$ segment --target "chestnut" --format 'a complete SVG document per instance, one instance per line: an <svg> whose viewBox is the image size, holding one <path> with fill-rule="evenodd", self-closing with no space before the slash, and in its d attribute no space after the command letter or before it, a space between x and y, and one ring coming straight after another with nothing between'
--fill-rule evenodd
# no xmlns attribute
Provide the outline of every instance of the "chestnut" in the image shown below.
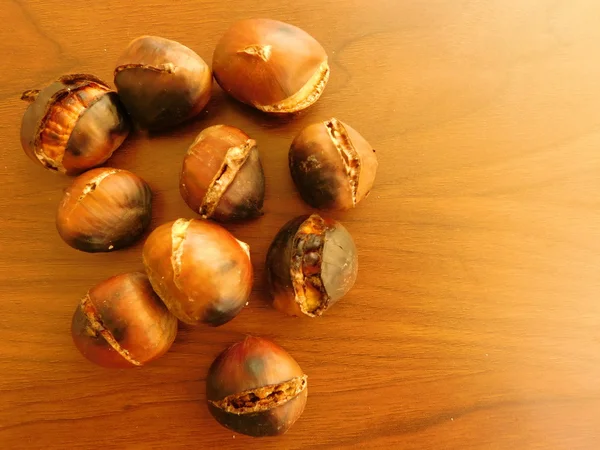
<svg viewBox="0 0 600 450"><path fill-rule="evenodd" d="M158 358L168 351L177 335L177 320L167 309L154 292L145 274L135 272L114 276L94 286L82 299L76 309L72 320L71 331L74 344L84 357L96 364L110 368L124 368L140 366Z"/></svg>
<svg viewBox="0 0 600 450"><path fill-rule="evenodd" d="M330 219L325 219L316 214L300 216L291 220L282 227L269 247L266 260L267 279L275 308L289 315L315 317L321 315L351 289L357 277L358 264L356 247L350 234L340 223Z"/></svg>
<svg viewBox="0 0 600 450"><path fill-rule="evenodd" d="M268 113L296 113L314 104L322 94L330 74L327 55L322 46L311 36L300 28L279 21L267 19L249 19L235 22L221 38L216 47L213 56L213 70L215 78L221 88L237 100Z"/></svg>
<svg viewBox="0 0 600 450"><path fill-rule="evenodd" d="M200 214L202 218L209 218L224 222L254 218L261 215L265 191L265 183L263 171L255 141L251 139L242 131L234 127L223 125L216 125L203 130L189 148L184 159L180 180L180 191L183 198L190 208Z"/></svg>
<svg viewBox="0 0 600 450"><path fill-rule="evenodd" d="M211 365L206 380L206 393L209 411L220 424L236 432L255 437L282 435L294 424L303 412L307 399L307 377L293 358L281 347L268 340L255 337L246 337L246 339L231 346L222 352Z"/></svg>
<svg viewBox="0 0 600 450"><path fill-rule="evenodd" d="M189 324L204 323L213 326L219 326L233 319L245 305L252 288L253 274L248 245L238 240L221 226L207 220L191 219L179 219L161 225L150 234L143 247L143 262L150 281L155 291L174 315L182 321Z"/></svg>
<svg viewBox="0 0 600 450"><path fill-rule="evenodd" d="M203 59L191 49L175 41L155 36L142 36L131 41L119 59L114 74L114 82L121 98L128 112L140 127L148 130L169 128L178 124L199 114L209 101L212 87L212 72Z"/></svg>
<svg viewBox="0 0 600 450"><path fill-rule="evenodd" d="M96 168L77 177L66 191L59 205L56 220L56 227L61 238L71 247L87 252L106 252L126 247L139 239L151 221L151 204L152 194L149 186L144 180L129 171L111 168Z"/></svg>
<svg viewBox="0 0 600 450"><path fill-rule="evenodd" d="M289 151L289 166L292 178L303 200L314 208L334 210L347 210L354 207L369 194L374 182L378 164L374 149L357 131L337 119L333 118L326 121L310 125L302 130L294 140Z"/></svg>
<svg viewBox="0 0 600 450"><path fill-rule="evenodd" d="M22 117L20 136L23 149L31 159L49 169L70 175L77 174L104 163L125 140L130 130L129 120L116 92L105 83L92 75L84 74L72 74L63 76L42 90L31 90L24 92L21 98L31 103Z"/></svg>

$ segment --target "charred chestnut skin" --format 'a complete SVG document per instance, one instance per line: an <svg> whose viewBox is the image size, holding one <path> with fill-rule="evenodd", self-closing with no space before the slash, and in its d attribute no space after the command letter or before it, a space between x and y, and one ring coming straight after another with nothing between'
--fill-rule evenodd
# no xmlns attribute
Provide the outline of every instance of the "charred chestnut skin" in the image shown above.
<svg viewBox="0 0 600 450"><path fill-rule="evenodd" d="M274 436L284 434L297 420L304 410L308 395L307 378L296 361L282 348L269 340L249 336L244 340L234 344L222 352L211 365L206 380L206 392L209 411L220 424L236 432L255 437Z"/></svg>
<svg viewBox="0 0 600 450"><path fill-rule="evenodd" d="M70 175L75 175L104 163L123 142L129 134L130 122L126 112L117 95L106 83L92 75L86 74L73 74L63 76L42 90L31 90L24 92L21 98L31 103L23 115L20 134L22 147L29 158L48 169Z"/></svg>
<svg viewBox="0 0 600 450"><path fill-rule="evenodd" d="M118 60L114 75L114 83L127 110L139 127L148 130L160 130L175 126L199 114L209 101L212 87L212 72L203 59L191 49L175 41L156 36L142 36L132 40Z"/></svg>
<svg viewBox="0 0 600 450"><path fill-rule="evenodd" d="M307 126L296 136L289 150L289 167L292 178L303 200L312 207L325 210L347 210L355 207L360 201L368 196L374 184L378 163L375 151L369 143L353 128L337 119L332 119Z"/></svg>
<svg viewBox="0 0 600 450"><path fill-rule="evenodd" d="M249 19L236 22L229 28L218 42L213 55L213 68L214 76L221 88L237 100L252 106L264 112L276 114L295 113L309 107L319 99L328 80L330 71L326 52L314 38L299 28L283 22L269 19Z"/></svg>
<svg viewBox="0 0 600 450"><path fill-rule="evenodd" d="M66 191L59 205L56 218L57 231L63 240L73 248L90 253L111 251L120 249L130 245L139 239L150 223L152 216L152 192L147 183L138 176L126 170L110 168L96 168L77 177Z"/></svg>
<svg viewBox="0 0 600 450"><path fill-rule="evenodd" d="M143 263L153 288L169 309L179 320L192 325L202 323L213 326L219 326L233 319L244 307L251 292L253 281L253 272L247 244L239 241L225 229L215 223L206 220L192 219L180 219L161 225L150 234L143 247Z"/></svg>
<svg viewBox="0 0 600 450"><path fill-rule="evenodd" d="M109 368L128 368L140 366L158 358L169 350L177 334L177 320L167 309L154 292L145 274L137 272L114 276L94 286L79 303L72 318L71 331L74 344L84 357L95 364Z"/></svg>
<svg viewBox="0 0 600 450"><path fill-rule="evenodd" d="M203 130L189 148L184 159L180 179L180 192L186 204L203 218L208 218L223 222L231 222L255 218L261 216L265 192L265 180L256 142L239 129L225 125L215 125Z"/></svg>
<svg viewBox="0 0 600 450"><path fill-rule="evenodd" d="M358 270L357 250L350 234L339 222L315 214L300 216L289 221L277 233L267 252L266 265L267 279L274 307L287 314L295 316L312 317L320 316L329 308L349 292L355 282Z"/></svg>

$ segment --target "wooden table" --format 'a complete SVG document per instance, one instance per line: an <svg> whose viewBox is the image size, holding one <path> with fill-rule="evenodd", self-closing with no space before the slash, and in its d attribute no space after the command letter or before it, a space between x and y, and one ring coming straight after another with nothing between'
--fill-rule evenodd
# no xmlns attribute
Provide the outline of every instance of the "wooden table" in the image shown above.
<svg viewBox="0 0 600 450"><path fill-rule="evenodd" d="M449 1L383 0L298 0L285 7L280 1L146 1L137 3L113 0L79 2L4 0L0 9L0 153L0 448L251 448L554 449L597 449L600 441L600 105L600 4L593 0L554 1L512 0ZM152 227L179 217L194 217L178 193L178 175L185 150L202 128L222 122L240 127L258 141L268 184L264 218L227 228L250 245L257 281L249 305L235 320L219 328L182 326L170 353L140 370L109 371L89 364L73 347L68 327L77 302L92 285L116 273L141 269L141 244L110 254L85 254L63 244L55 230L55 209L71 179L45 170L27 159L19 144L20 120L26 105L18 99L22 90L42 87L63 73L90 72L110 81L117 57L131 39L145 33L166 36L188 45L210 62L216 41L233 20L260 15L300 25L324 44L331 58L332 77L321 101L293 121L279 121L253 112L225 96L217 87L205 113L170 134L131 137L107 164L135 171L150 183L156 195ZM264 279L264 254L277 229L291 217L311 211L295 193L286 162L290 141L303 126L335 115L356 128L375 146L381 165L372 195L351 212L331 215L346 224L359 247L360 271L353 291L320 319L308 320L286 317L270 306ZM205 374L215 355L246 334L266 336L289 350L309 376L310 395L304 415L284 437L257 441L226 430L213 421L205 405Z"/></svg>

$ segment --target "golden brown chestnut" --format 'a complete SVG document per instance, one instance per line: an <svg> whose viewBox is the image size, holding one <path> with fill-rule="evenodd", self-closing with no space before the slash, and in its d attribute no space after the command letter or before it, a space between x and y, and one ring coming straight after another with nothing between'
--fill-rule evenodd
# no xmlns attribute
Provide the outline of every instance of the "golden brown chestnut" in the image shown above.
<svg viewBox="0 0 600 450"><path fill-rule="evenodd" d="M124 368L140 366L158 358L168 351L177 335L177 320L167 309L154 292L145 274L135 272L114 276L94 286L81 300L73 316L71 330L74 343L78 350L90 361L101 366L112 368Z"/></svg>
<svg viewBox="0 0 600 450"><path fill-rule="evenodd" d="M183 198L190 208L200 214L202 218L210 218L223 222L251 219L262 215L262 211L265 189L264 175L257 148L256 142L239 129L224 125L216 125L203 130L189 148L184 159L180 180L180 191Z"/></svg>
<svg viewBox="0 0 600 450"><path fill-rule="evenodd" d="M281 347L265 339L254 337L248 337L243 341L234 344L221 353L212 364L207 375L206 390L209 411L220 424L236 432L255 437L272 436L284 434L297 420L303 412L307 399L307 377L293 358Z"/></svg>
<svg viewBox="0 0 600 450"><path fill-rule="evenodd" d="M235 22L219 41L213 55L213 72L218 84L235 99L268 113L293 113L303 110L316 102L321 95L329 78L330 71L327 55L322 46L311 36L299 28L279 21L267 19L249 19Z"/></svg>
<svg viewBox="0 0 600 450"><path fill-rule="evenodd" d="M173 314L182 321L189 324L204 323L213 326L219 326L233 319L242 309L246 303L252 288L253 274L248 245L238 240L221 226L207 220L189 219L179 219L160 226L153 231L147 239L143 248L143 262L150 281L154 289Z"/></svg>
<svg viewBox="0 0 600 450"><path fill-rule="evenodd" d="M357 251L350 233L338 222L314 214L301 216L291 220L282 227L274 239L267 253L266 265L268 282L275 308L290 315L314 317L319 316L347 293L355 283L358 268Z"/></svg>
<svg viewBox="0 0 600 450"><path fill-rule="evenodd" d="M118 60L114 75L114 81L120 96L128 112L140 127L146 129L161 129L174 126L199 114L209 101L212 87L212 73L205 61L191 49L175 41L155 36L141 36L132 41Z"/></svg>
<svg viewBox="0 0 600 450"><path fill-rule="evenodd" d="M20 134L22 147L31 159L49 169L70 175L77 174L105 162L127 137L130 127L128 117L116 93L105 83L92 75L84 74L64 75L42 90L29 90L22 94L22 99L31 103L23 115Z"/></svg>
<svg viewBox="0 0 600 450"><path fill-rule="evenodd" d="M289 165L292 178L303 200L314 208L333 210L345 210L353 208L370 193L375 179L378 163L375 151L371 146L356 130L336 119L332 119L310 125L301 131L294 140L289 151Z"/></svg>
<svg viewBox="0 0 600 450"><path fill-rule="evenodd" d="M106 252L119 249L129 245L138 240L151 221L151 204L152 194L150 188L144 180L129 171L111 168L96 168L77 177L66 191L57 211L56 225L60 236L69 245L79 250L90 252Z"/></svg>

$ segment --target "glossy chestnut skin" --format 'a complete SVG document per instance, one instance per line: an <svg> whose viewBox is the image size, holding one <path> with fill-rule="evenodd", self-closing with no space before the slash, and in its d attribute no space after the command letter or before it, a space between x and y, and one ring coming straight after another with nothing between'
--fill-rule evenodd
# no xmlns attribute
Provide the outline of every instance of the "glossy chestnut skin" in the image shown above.
<svg viewBox="0 0 600 450"><path fill-rule="evenodd" d="M72 247L85 252L106 252L126 247L139 239L150 223L152 215L152 194L150 188L144 180L129 171L111 168L96 168L77 177L66 191L57 211L56 224L59 234L64 241Z"/></svg>
<svg viewBox="0 0 600 450"><path fill-rule="evenodd" d="M307 378L295 360L282 348L270 341L255 337L248 338L231 346L221 353L212 364L207 375L206 390L209 411L220 424L236 432L255 437L272 436L284 434L293 425L303 412L307 399Z"/></svg>
<svg viewBox="0 0 600 450"><path fill-rule="evenodd" d="M22 146L29 158L48 169L71 175L75 175L105 162L124 141L130 131L130 124L127 114L116 93L105 83L92 75L84 74L64 75L42 90L34 90L26 91L21 98L31 103L23 115L20 134Z"/></svg>
<svg viewBox="0 0 600 450"><path fill-rule="evenodd" d="M209 101L212 87L212 73L205 61L191 49L175 41L155 36L141 36L132 41L118 60L114 75L114 81L122 101L137 125L144 129L152 130L172 127L199 114Z"/></svg>
<svg viewBox="0 0 600 450"><path fill-rule="evenodd" d="M140 366L158 358L168 351L177 335L177 320L167 309L154 292L145 274L135 272L114 276L94 286L79 303L72 319L71 332L75 346L90 362L109 368L127 368Z"/></svg>
<svg viewBox="0 0 600 450"><path fill-rule="evenodd" d="M313 124L302 130L294 140L289 151L289 165L292 178L301 196L305 202L315 208L330 210L347 210L353 208L370 193L375 179L378 163L375 151L365 139L353 128L336 119L332 119Z"/></svg>
<svg viewBox="0 0 600 450"><path fill-rule="evenodd" d="M290 24L268 19L249 19L236 22L227 30L218 43L213 54L213 70L215 78L220 86L235 99L268 113L293 113L303 110L316 102L322 93L328 80L330 71L326 52L314 38L304 31Z"/></svg>
<svg viewBox="0 0 600 450"><path fill-rule="evenodd" d="M209 218L223 222L237 221L254 218L261 215L265 191L265 182L256 142L248 137L244 132L234 127L223 125L215 125L203 130L188 150L184 159L180 180L180 193L190 208L200 214L202 218Z"/></svg>
<svg viewBox="0 0 600 450"><path fill-rule="evenodd" d="M290 315L313 317L319 316L346 294L353 286L357 277L358 263L356 247L350 234L340 223L330 219L324 219L317 214L300 216L291 220L282 227L274 239L268 250L266 261L267 279L275 308Z"/></svg>
<svg viewBox="0 0 600 450"><path fill-rule="evenodd" d="M203 323L213 326L219 326L233 319L245 306L252 288L253 272L249 254L249 247L236 239L225 229L211 221L194 219L179 219L159 226L148 236L143 249L143 262L150 281L155 291L175 316L182 321L189 324Z"/></svg>

